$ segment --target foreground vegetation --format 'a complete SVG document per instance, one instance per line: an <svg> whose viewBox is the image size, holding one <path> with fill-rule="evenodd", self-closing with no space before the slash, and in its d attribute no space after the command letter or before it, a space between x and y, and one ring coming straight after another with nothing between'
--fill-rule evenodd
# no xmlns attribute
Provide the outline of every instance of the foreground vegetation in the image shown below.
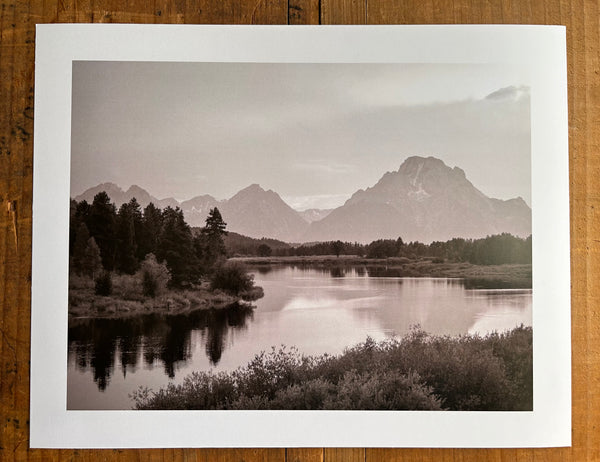
<svg viewBox="0 0 600 462"><path fill-rule="evenodd" d="M360 409L403 410L532 410L533 403L532 374L532 328L522 326L505 333L493 333L483 337L472 335L453 337L430 336L417 328L401 340L389 340L379 343L369 339L337 356L304 356L294 349L281 349L257 355L249 364L230 373L196 372L186 377L181 385L172 384L155 392L143 387L132 394L136 409L299 409L337 409L356 410Z"/></svg>

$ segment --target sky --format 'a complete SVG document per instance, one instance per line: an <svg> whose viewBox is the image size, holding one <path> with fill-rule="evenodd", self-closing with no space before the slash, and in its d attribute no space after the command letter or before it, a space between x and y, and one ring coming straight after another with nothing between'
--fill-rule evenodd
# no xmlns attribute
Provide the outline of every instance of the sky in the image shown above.
<svg viewBox="0 0 600 462"><path fill-rule="evenodd" d="M134 183L158 198L173 197L182 201L206 193L225 200L252 183L275 191L295 209L330 208L341 205L356 191L373 185L388 171L396 171L407 157L415 155L440 157L448 166L462 168L470 181L487 196L505 199L521 196L530 205L531 171L529 97L528 78L517 70L498 64L312 64L88 62L73 62L71 161L71 196L75 196L100 183L113 182L125 189Z"/></svg>

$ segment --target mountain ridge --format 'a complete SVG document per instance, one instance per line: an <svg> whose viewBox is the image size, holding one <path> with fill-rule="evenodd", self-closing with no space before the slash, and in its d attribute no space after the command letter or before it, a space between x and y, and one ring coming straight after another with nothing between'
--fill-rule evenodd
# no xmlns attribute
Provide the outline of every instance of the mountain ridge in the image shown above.
<svg viewBox="0 0 600 462"><path fill-rule="evenodd" d="M307 240L324 240L353 238L359 242L369 242L376 239L401 237L405 240L427 242L448 240L454 237L475 238L506 232L523 237L531 234L531 210L522 198L504 200L487 197L468 180L464 171L458 167L451 168L435 157L412 156L406 159L397 171L386 172L375 185L355 192L343 205L321 220L313 223L303 237Z"/></svg>
<svg viewBox="0 0 600 462"><path fill-rule="evenodd" d="M506 232L523 237L531 235L531 210L521 196L505 200L488 197L470 182L461 168L447 166L440 158L412 156L404 160L397 171L386 172L373 186L358 190L341 206L334 209L312 209L300 212L293 209L273 190L266 190L256 183L247 186L228 199L219 200L206 193L181 202L172 198L158 199L139 186L133 184L125 191L114 183L103 183L87 190L74 199L92 201L95 194L104 189L118 207L135 197L143 208L151 201L161 208L168 206L181 208L190 226L203 226L210 209L218 206L229 230L254 238L271 238L289 242L309 242L339 240L367 243L377 239L402 237L405 241L431 242L448 240L454 237L475 238Z"/></svg>

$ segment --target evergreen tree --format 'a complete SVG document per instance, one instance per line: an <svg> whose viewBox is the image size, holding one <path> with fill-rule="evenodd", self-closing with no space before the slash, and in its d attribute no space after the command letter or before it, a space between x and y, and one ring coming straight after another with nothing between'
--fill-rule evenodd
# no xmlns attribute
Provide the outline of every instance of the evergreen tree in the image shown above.
<svg viewBox="0 0 600 462"><path fill-rule="evenodd" d="M222 259L226 254L226 249L223 237L227 235L226 224L223 219L219 210L215 207L209 211L209 214L206 219L205 226L201 231L200 235L195 239L194 244L197 256L201 259L203 268L206 273L214 267L218 260Z"/></svg>
<svg viewBox="0 0 600 462"><path fill-rule="evenodd" d="M70 201L70 224L69 255L72 256L73 254L76 237L77 230L80 224L84 222L87 226L87 222L90 208L90 205L84 200L78 203L78 202L72 199Z"/></svg>
<svg viewBox="0 0 600 462"><path fill-rule="evenodd" d="M344 248L344 245L342 241L338 240L333 242L332 242L331 246L334 254L338 257L340 256L340 254Z"/></svg>
<svg viewBox="0 0 600 462"><path fill-rule="evenodd" d="M116 268L123 273L132 274L136 271L139 265L136 256L136 242L134 216L134 210L131 203L121 205L118 213L117 220L117 231L116 235L117 239Z"/></svg>
<svg viewBox="0 0 600 462"><path fill-rule="evenodd" d="M82 274L86 256L86 250L90 237L89 232L84 222L80 222L75 232L71 263L72 265L71 269L76 274Z"/></svg>
<svg viewBox="0 0 600 462"><path fill-rule="evenodd" d="M175 209L168 207L163 211L162 217L163 225L159 240L157 252L157 259L165 261L172 277L170 283L173 286L181 286L196 282L198 275L198 261L196 257L192 233L190 227L184 220L183 213L179 207Z"/></svg>
<svg viewBox="0 0 600 462"><path fill-rule="evenodd" d="M144 260L145 254L141 255L139 250L140 244L139 242L143 234L143 216L141 207L136 198L134 197L129 201L128 205L128 209L131 215L131 218L133 222L134 234L136 246L135 257L138 262Z"/></svg>
<svg viewBox="0 0 600 462"><path fill-rule="evenodd" d="M96 195L90 208L87 223L90 234L95 240L100 249L103 267L108 271L113 270L115 265L116 241L116 208L111 202L107 193L103 191Z"/></svg>
<svg viewBox="0 0 600 462"><path fill-rule="evenodd" d="M101 270L102 264L100 250L95 241L93 237L89 237L87 245L85 251L85 258L83 262L82 269L82 273L92 278L95 278L97 273Z"/></svg>
<svg viewBox="0 0 600 462"><path fill-rule="evenodd" d="M149 203L144 209L141 223L140 232L136 234L138 243L137 256L139 260L143 260L147 254L152 253L156 255L158 252L158 243L161 233L163 219L161 210L152 203Z"/></svg>

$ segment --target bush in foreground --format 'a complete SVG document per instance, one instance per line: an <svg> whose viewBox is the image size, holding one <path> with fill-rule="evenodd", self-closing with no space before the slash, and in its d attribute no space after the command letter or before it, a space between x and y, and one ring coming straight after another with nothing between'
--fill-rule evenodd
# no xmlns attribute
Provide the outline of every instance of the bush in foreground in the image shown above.
<svg viewBox="0 0 600 462"><path fill-rule="evenodd" d="M484 337L467 335L458 337L431 336L419 330L414 330L402 340L390 340L378 343L370 339L336 356L303 356L294 349L283 348L258 355L245 366L230 373L196 372L186 377L181 385L172 384L155 392L142 388L132 395L136 409L349 409L428 410L531 410L533 397L532 380L532 329L521 326L503 334L493 333Z"/></svg>

